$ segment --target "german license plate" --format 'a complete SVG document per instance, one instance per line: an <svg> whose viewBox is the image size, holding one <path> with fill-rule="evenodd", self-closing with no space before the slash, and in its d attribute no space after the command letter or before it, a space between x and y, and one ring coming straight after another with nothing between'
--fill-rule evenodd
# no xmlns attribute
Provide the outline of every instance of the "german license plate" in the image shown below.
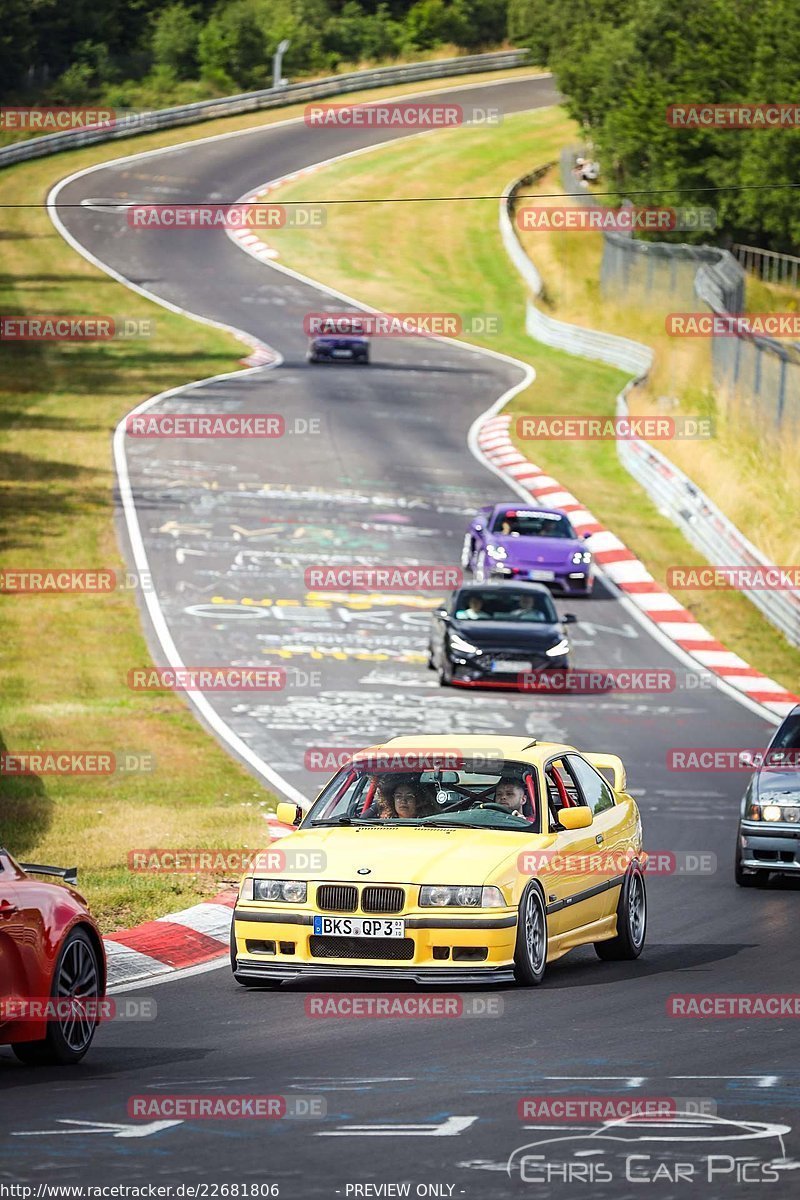
<svg viewBox="0 0 800 1200"><path fill-rule="evenodd" d="M315 935L381 938L403 938L405 934L405 924L403 919L338 917L328 916L314 916L313 929Z"/></svg>
<svg viewBox="0 0 800 1200"><path fill-rule="evenodd" d="M511 673L528 672L532 670L532 662L523 660L496 660L492 662L492 671L499 673Z"/></svg>
<svg viewBox="0 0 800 1200"><path fill-rule="evenodd" d="M352 356L352 350L346 349L335 349L331 352L333 357L342 358L348 358Z"/></svg>
<svg viewBox="0 0 800 1200"><path fill-rule="evenodd" d="M555 578L555 572L552 570L530 570L529 575L529 579L537 581L553 581Z"/></svg>

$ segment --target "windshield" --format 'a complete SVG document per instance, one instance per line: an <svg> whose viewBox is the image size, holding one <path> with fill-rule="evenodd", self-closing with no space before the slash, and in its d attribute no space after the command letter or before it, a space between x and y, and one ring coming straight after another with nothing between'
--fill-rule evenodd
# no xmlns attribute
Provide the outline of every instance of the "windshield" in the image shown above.
<svg viewBox="0 0 800 1200"><path fill-rule="evenodd" d="M456 598L453 614L456 620L552 624L558 622L558 616L549 593L522 590L503 585L499 588L471 589L460 592Z"/></svg>
<svg viewBox="0 0 800 1200"><path fill-rule="evenodd" d="M491 532L507 536L544 537L566 539L576 539L576 533L565 515L531 510L510 509L497 514Z"/></svg>
<svg viewBox="0 0 800 1200"><path fill-rule="evenodd" d="M532 769L522 765L506 763L493 769L480 769L468 763L460 770L383 771L375 772L358 765L343 768L326 787L304 821L303 825L372 823L383 826L461 826L506 829L528 832L537 832L536 786Z"/></svg>

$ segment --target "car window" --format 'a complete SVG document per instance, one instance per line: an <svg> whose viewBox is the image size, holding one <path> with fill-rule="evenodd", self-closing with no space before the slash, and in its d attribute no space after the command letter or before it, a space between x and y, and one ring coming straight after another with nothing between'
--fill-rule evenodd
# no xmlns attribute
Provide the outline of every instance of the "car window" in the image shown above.
<svg viewBox="0 0 800 1200"><path fill-rule="evenodd" d="M517 589L504 585L483 590L471 589L463 591L456 597L453 613L456 620L483 620L522 623L554 624L559 620L550 595L546 592L540 592Z"/></svg>
<svg viewBox="0 0 800 1200"><path fill-rule="evenodd" d="M388 767L371 770L357 763L339 772L323 791L305 819L304 826L330 822L347 824L364 821L418 823L439 822L488 827L521 827L526 832L537 832L540 808L535 779L525 764L504 763L496 768L466 764L456 770L393 770Z"/></svg>
<svg viewBox="0 0 800 1200"><path fill-rule="evenodd" d="M567 517L562 514L551 513L534 510L521 510L512 508L497 514L492 526L492 532L506 536L547 537L566 539L574 539L576 535Z"/></svg>
<svg viewBox="0 0 800 1200"><path fill-rule="evenodd" d="M549 762L545 769L545 777L551 829L558 823L558 816L562 808L583 804L583 798L563 759L554 759Z"/></svg>
<svg viewBox="0 0 800 1200"><path fill-rule="evenodd" d="M609 785L602 777L589 763L577 755L567 755L567 763L583 794L584 800L595 815L614 806L615 801L613 792Z"/></svg>

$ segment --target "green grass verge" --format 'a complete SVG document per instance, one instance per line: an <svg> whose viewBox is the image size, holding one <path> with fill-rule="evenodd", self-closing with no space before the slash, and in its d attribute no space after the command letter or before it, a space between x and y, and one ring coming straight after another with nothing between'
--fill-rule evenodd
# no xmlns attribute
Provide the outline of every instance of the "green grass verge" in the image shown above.
<svg viewBox="0 0 800 1200"><path fill-rule="evenodd" d="M468 339L532 363L538 375L534 384L511 403L511 413L611 415L625 376L616 370L539 346L524 334L524 288L503 249L498 230L498 203L495 199L405 204L380 203L387 196L497 196L507 183L543 163L557 159L561 146L575 140L576 130L560 109L508 116L499 128L445 130L342 161L270 193L270 199L302 201L373 198L374 204L330 204L324 234L287 228L270 232L268 240L286 264L387 311L482 312L499 316L502 330L498 336ZM613 444L604 442L540 442L521 446L538 464L565 484L645 562L655 577L665 584L667 567L703 561L619 464ZM719 639L765 673L794 689L800 670L800 652L791 648L744 597L736 593L677 593L679 598ZM600 294L591 256L591 235L583 234L570 243L594 289Z"/></svg>
<svg viewBox="0 0 800 1200"><path fill-rule="evenodd" d="M134 593L118 592L104 596L3 596L0 648L0 747L14 753L45 749L147 752L155 758L155 772L94 778L77 776L0 777L0 842L21 859L81 866L80 883L105 929L120 928L191 903L218 890L219 877L131 875L126 866L128 851L140 847L256 847L266 844L264 813L275 800L200 727L184 700L174 694L133 694L125 685L128 669L149 662ZM1 313L8 315L67 314L127 316L155 321L151 338L105 343L4 343L0 391L0 567L123 567L113 525L112 431L120 418L141 400L171 386L234 369L245 351L234 337L175 315L118 285L71 250L52 226L43 205L52 183L68 173L111 158L230 131L274 123L302 113L302 105L145 136L6 168L0 175ZM463 78L390 89L392 95L463 85ZM530 72L512 71L483 78L517 77ZM359 96L365 100L388 93L376 90Z"/></svg>

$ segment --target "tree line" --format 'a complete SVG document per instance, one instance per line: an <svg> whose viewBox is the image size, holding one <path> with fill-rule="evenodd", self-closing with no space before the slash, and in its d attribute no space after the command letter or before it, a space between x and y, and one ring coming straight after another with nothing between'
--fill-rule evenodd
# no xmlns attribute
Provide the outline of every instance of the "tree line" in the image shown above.
<svg viewBox="0 0 800 1200"><path fill-rule="evenodd" d="M535 61L550 64L567 99L567 108L584 129L604 170L604 184L644 204L712 206L718 212L717 242L739 241L794 254L800 246L800 189L789 186L800 183L800 122L780 128L722 129L671 126L666 119L667 106L701 103L796 104L800 118L800 24L797 0L602 0L509 0L508 31L512 43L529 46ZM708 235L674 234L672 240L708 240Z"/></svg>
<svg viewBox="0 0 800 1200"><path fill-rule="evenodd" d="M719 237L789 251L800 247L800 195L790 185L800 181L800 128L733 130L669 126L665 113L674 103L793 102L800 92L800 24L796 0L507 0L175 0L1 0L0 83L3 103L83 104L97 102L120 108L157 107L270 86L272 55L282 39L291 41L283 66L289 77L326 73L357 64L407 59L449 47L469 54L506 44L529 47L533 61L553 69L571 115L579 122L609 186L646 204L709 205L717 210Z"/></svg>

